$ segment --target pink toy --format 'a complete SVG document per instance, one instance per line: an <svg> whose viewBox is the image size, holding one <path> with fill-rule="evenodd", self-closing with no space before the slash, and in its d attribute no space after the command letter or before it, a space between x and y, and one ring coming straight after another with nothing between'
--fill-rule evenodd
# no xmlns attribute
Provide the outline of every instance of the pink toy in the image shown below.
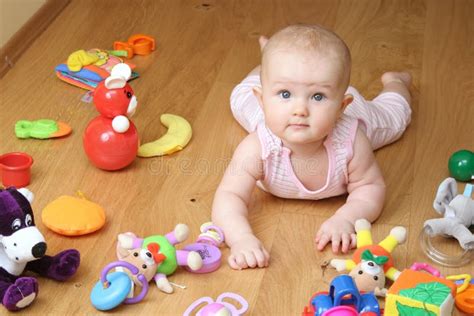
<svg viewBox="0 0 474 316"><path fill-rule="evenodd" d="M347 306L336 306L338 307L334 307L327 311L322 314L322 316L359 316L359 314L354 308Z"/></svg>
<svg viewBox="0 0 474 316"><path fill-rule="evenodd" d="M182 316L188 316L200 305L207 302L207 305L200 309L196 314L196 316L215 316L222 315L237 316L242 315L246 312L248 308L248 304L246 300L241 296L234 293L227 292L220 295L214 303L211 297L203 297L197 300L190 305L186 310ZM241 307L242 308L238 309L232 304L223 301L226 298L230 298L240 303Z"/></svg>
<svg viewBox="0 0 474 316"><path fill-rule="evenodd" d="M195 273L207 273L212 272L216 270L220 267L221 261L221 252L218 247L224 242L224 235L222 231L219 227L215 226L210 222L201 225L200 229L202 233L199 236L196 243L188 245L182 249L186 250L198 252L202 259L202 268L194 271L188 267L184 267L189 271Z"/></svg>
<svg viewBox="0 0 474 316"><path fill-rule="evenodd" d="M426 263L421 263L415 262L410 268L410 270L417 271L425 271L431 274L436 277L442 277L440 272L437 269L430 265Z"/></svg>
<svg viewBox="0 0 474 316"><path fill-rule="evenodd" d="M91 121L88 125L83 136L83 145L86 153L89 159L96 167L106 170L116 170L121 169L131 164L135 158L139 147L139 140L136 128L133 123L128 118L134 114L137 106L137 100L132 89L127 82L131 75L131 68L122 62L113 67L110 77L100 83L94 91L94 103L100 115Z"/></svg>

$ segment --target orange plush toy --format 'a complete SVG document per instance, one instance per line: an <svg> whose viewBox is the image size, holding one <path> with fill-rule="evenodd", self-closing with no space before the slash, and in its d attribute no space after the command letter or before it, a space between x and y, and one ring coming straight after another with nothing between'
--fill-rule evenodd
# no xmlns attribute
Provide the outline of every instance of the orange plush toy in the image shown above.
<svg viewBox="0 0 474 316"><path fill-rule="evenodd" d="M42 212L42 220L46 227L61 235L72 236L78 236L88 234L99 230L105 223L105 212L101 206L86 199L82 192L78 191L78 197L66 196L61 196L47 205Z"/></svg>

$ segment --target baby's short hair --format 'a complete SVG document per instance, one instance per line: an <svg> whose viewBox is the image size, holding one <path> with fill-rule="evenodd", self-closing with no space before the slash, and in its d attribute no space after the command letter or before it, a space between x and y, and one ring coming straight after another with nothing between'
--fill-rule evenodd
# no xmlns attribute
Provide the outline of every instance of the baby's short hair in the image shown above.
<svg viewBox="0 0 474 316"><path fill-rule="evenodd" d="M312 25L299 24L288 26L277 32L269 39L264 48L262 54L262 70L267 58L268 53L277 49L292 49L321 54L334 58L337 63L340 70L342 84L346 89L349 84L351 64L351 58L349 49L342 39L335 33L319 25Z"/></svg>

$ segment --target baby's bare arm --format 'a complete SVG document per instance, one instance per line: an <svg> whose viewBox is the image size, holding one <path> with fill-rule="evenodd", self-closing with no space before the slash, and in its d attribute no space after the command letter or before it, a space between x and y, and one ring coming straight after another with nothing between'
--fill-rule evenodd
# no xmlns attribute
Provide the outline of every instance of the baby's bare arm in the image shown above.
<svg viewBox="0 0 474 316"><path fill-rule="evenodd" d="M357 219L364 218L372 222L376 220L381 212L384 204L386 187L381 171L375 158L369 141L366 136L362 131L358 129L354 149L354 154L353 158L349 164L348 169L349 178L348 191L349 195L346 202L336 213L350 220L353 225Z"/></svg>
<svg viewBox="0 0 474 316"><path fill-rule="evenodd" d="M262 164L260 144L256 133L252 133L241 142L235 151L232 159L216 192L212 208L212 222L223 229L227 245L231 248L231 255L229 258L229 263L231 267L236 269L259 266L266 266L268 263L268 254L259 241L253 234L251 227L248 221L248 205L257 181L263 177L263 168Z"/></svg>
<svg viewBox="0 0 474 316"><path fill-rule="evenodd" d="M350 246L355 247L355 237L354 224L357 219L364 218L372 222L380 215L383 205L385 197L385 185L382 174L373 154L371 146L366 136L362 131L358 130L357 133L354 148L354 155L348 166L348 178L349 176L348 191L349 195L345 204L337 210L335 214L324 223L319 230L316 237L317 249L322 250L330 240L333 252L337 253L341 244L342 252L347 252Z"/></svg>
<svg viewBox="0 0 474 316"><path fill-rule="evenodd" d="M251 233L252 231L247 219L248 213L248 204L257 181L261 176L261 167L260 148L256 134L254 133L247 136L239 145L236 149L232 159L225 172L222 180L216 191L212 208L212 218L213 222L224 230L227 244L231 247L235 240L239 239L242 234Z"/></svg>

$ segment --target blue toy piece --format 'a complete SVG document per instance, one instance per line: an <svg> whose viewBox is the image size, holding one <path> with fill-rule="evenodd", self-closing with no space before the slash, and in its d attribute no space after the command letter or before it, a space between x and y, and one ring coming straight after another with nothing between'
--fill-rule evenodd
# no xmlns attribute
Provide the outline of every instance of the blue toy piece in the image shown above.
<svg viewBox="0 0 474 316"><path fill-rule="evenodd" d="M100 82L104 79L99 75L85 68L84 68L77 72L73 72L69 70L67 65L65 64L59 64L54 70L58 71L69 74L69 75L73 75L82 79L96 82Z"/></svg>
<svg viewBox="0 0 474 316"><path fill-rule="evenodd" d="M93 306L97 309L103 311L110 310L116 307L122 303L128 304L132 304L140 302L144 298L148 291L148 282L143 274L139 274L139 269L127 262L121 261L116 261L106 266L102 271L100 280L96 284L91 292L90 298ZM136 297L128 298L127 297L131 290L133 281L127 273L123 272L114 272L110 274L107 274L110 270L117 267L123 267L129 270L134 275L138 274L137 278L142 283L142 291Z"/></svg>
<svg viewBox="0 0 474 316"><path fill-rule="evenodd" d="M126 298L130 291L132 286L129 276L124 272L114 272L107 275L106 279L109 284L108 288L104 286L101 281L98 281L94 287L91 293L91 301L94 307L99 310L103 311L110 310L116 307L122 303Z"/></svg>
<svg viewBox="0 0 474 316"><path fill-rule="evenodd" d="M459 286L463 285L464 281L463 279L459 280L456 280L455 283L458 287ZM469 283L469 284L474 285L474 279L471 279Z"/></svg>
<svg viewBox="0 0 474 316"><path fill-rule="evenodd" d="M312 300L311 304L314 310L314 316L320 316L327 311L339 306L351 306L361 315L368 314L380 316L380 308L377 299L373 293L360 294L356 286L352 277L348 275L340 275L333 279L330 286L329 292L328 294L320 293L315 295Z"/></svg>

